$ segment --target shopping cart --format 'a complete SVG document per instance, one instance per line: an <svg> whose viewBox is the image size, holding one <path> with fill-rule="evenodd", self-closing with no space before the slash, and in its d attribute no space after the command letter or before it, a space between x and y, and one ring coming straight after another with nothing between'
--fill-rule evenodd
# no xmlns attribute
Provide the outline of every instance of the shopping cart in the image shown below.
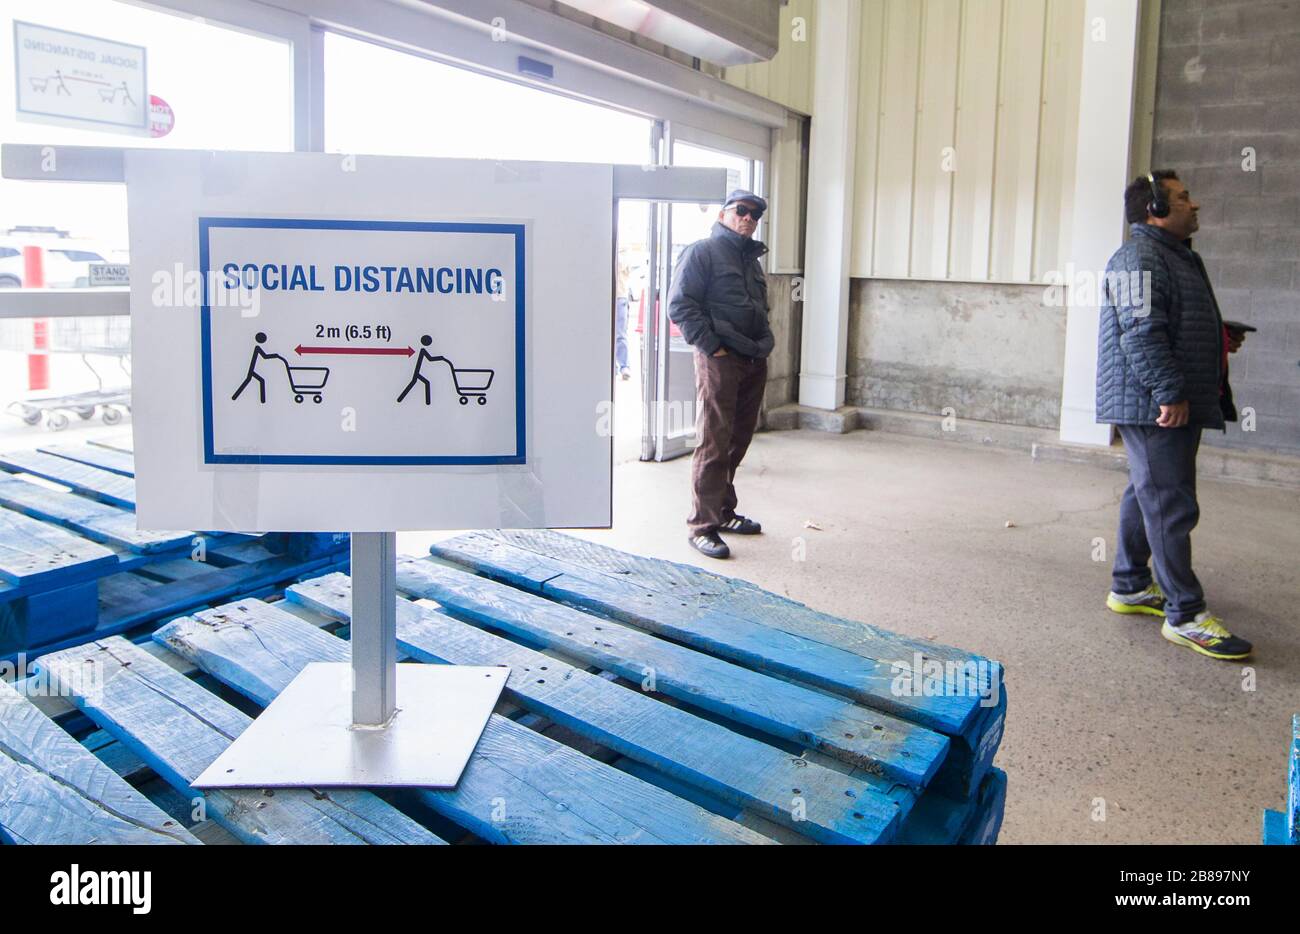
<svg viewBox="0 0 1300 934"><path fill-rule="evenodd" d="M45 323L46 343L39 351L34 347L32 324L25 320L0 321L0 350L54 354L77 354L93 376L98 388L94 390L30 398L10 402L4 411L33 427L43 421L46 429L60 432L72 423L73 417L88 421L98 413L105 424L118 424L131 409L130 376L130 318L121 317L63 317L51 319ZM115 359L128 384L106 388L105 374L91 361L95 357Z"/></svg>
<svg viewBox="0 0 1300 934"><path fill-rule="evenodd" d="M325 367L297 367L287 366L291 388L295 394L294 401L301 404L306 396L312 396L314 403L322 403L322 395L320 391L326 384L330 370Z"/></svg>
<svg viewBox="0 0 1300 934"><path fill-rule="evenodd" d="M453 378L460 404L465 406L471 397L475 398L479 405L486 405L486 391L491 385L495 370L487 369L460 369L452 367Z"/></svg>

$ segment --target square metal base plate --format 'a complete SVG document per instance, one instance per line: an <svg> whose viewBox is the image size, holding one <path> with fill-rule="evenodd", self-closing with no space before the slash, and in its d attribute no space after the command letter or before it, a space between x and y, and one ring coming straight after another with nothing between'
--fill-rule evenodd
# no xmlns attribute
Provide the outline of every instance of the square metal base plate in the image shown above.
<svg viewBox="0 0 1300 934"><path fill-rule="evenodd" d="M352 724L352 666L346 663L314 663L307 665L262 713L193 783L196 788L281 787L415 786L433 788L454 788L475 747L510 673L508 667L479 667L411 663L397 664L396 699L397 713L385 728L354 728Z"/></svg>

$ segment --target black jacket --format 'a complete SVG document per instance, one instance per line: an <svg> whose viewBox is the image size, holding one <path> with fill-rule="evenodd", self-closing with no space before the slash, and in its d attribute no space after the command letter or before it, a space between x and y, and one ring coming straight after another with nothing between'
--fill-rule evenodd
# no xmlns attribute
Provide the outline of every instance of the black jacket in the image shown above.
<svg viewBox="0 0 1300 934"><path fill-rule="evenodd" d="M1189 402L1189 424L1217 428L1237 418L1223 360L1223 322L1203 262L1190 246L1152 224L1132 224L1129 239L1111 258L1102 292L1097 371L1096 419L1102 423L1155 425L1161 405Z"/></svg>
<svg viewBox="0 0 1300 934"><path fill-rule="evenodd" d="M743 236L715 221L710 236L687 246L678 259L669 295L669 318L681 331L687 342L702 352L710 354L725 346L729 351L749 358L766 358L772 351L774 342L768 319L767 284L758 259L768 250L761 242Z"/></svg>

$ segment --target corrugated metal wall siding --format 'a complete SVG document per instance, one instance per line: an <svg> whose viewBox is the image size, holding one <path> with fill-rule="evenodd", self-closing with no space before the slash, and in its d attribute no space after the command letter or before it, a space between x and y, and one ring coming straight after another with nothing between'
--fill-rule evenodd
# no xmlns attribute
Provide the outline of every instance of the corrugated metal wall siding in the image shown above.
<svg viewBox="0 0 1300 934"><path fill-rule="evenodd" d="M853 276L1031 282L1064 265L1063 237L1068 232L1084 21L1084 0L864 0L855 213Z"/></svg>
<svg viewBox="0 0 1300 934"><path fill-rule="evenodd" d="M782 104L790 109L806 115L811 114L812 103L813 49L813 30L815 26L815 0L790 0L789 4L780 10L780 47L776 56L769 62L727 68L724 73L725 80L746 90Z"/></svg>
<svg viewBox="0 0 1300 934"><path fill-rule="evenodd" d="M1082 46L1085 36L1084 0L863 0L852 273L856 277L1042 282L1047 272L1064 268L1070 227ZM816 0L793 0L782 12L781 50L771 63L726 69L725 80L809 114L813 78L812 33L816 26ZM794 17L802 17L807 31L803 41L793 40Z"/></svg>

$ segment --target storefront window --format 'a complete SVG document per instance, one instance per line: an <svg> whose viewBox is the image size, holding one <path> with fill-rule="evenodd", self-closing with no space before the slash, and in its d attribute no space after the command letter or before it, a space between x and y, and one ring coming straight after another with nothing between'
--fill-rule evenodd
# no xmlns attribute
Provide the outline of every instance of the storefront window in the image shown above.
<svg viewBox="0 0 1300 934"><path fill-rule="evenodd" d="M652 120L331 33L325 36L325 148L329 152L495 159L642 164L648 162Z"/></svg>
<svg viewBox="0 0 1300 934"><path fill-rule="evenodd" d="M59 146L148 147L290 151L294 143L292 50L289 42L117 0L6 0L0 7L0 141L51 146L56 161ZM121 422L129 414L129 321L125 318L9 318L0 319L0 438L42 424L47 430ZM122 282L121 271L129 263L125 185L0 179L0 289L86 288ZM21 310L21 293L10 293L9 311Z"/></svg>
<svg viewBox="0 0 1300 934"><path fill-rule="evenodd" d="M292 54L287 42L114 0L6 0L0 11L0 137L5 143L285 151L293 149ZM87 286L89 262L124 260L127 247L125 189L121 185L0 180L0 288L30 285L20 250L33 244L45 247L45 286Z"/></svg>

